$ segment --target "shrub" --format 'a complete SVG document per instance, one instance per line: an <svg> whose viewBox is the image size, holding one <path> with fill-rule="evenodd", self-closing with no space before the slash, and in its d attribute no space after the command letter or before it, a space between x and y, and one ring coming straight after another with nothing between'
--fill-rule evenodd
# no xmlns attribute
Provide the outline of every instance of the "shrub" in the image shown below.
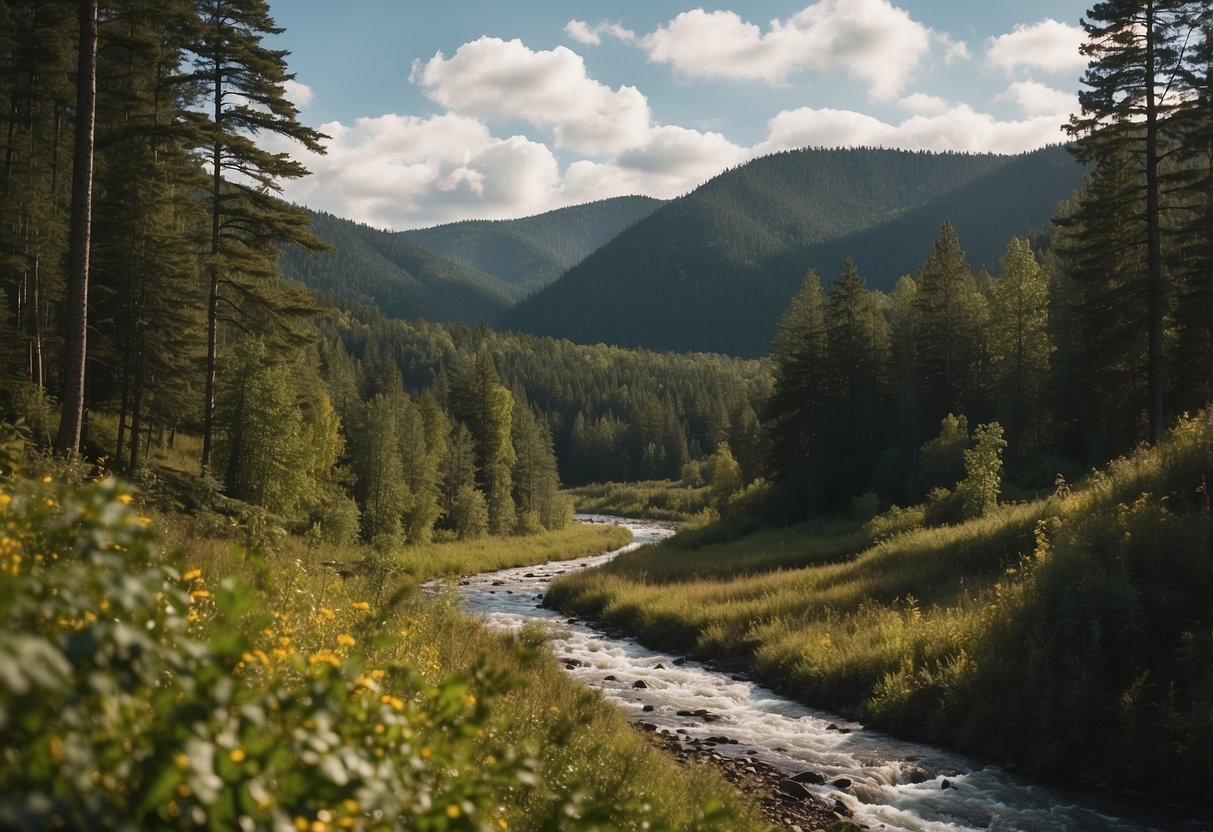
<svg viewBox="0 0 1213 832"><path fill-rule="evenodd" d="M409 665L369 668L348 634L337 635L333 647L302 654L282 641L270 651L259 649L249 633L262 633L270 619L252 611L257 601L249 587L232 578L212 585L196 568L184 572L156 563L156 541L121 484L111 479L75 490L49 480L21 482L0 492L0 520L7 530L0 552L0 796L0 826L7 828L186 828L233 829L336 828L485 829L503 820L492 794L534 782L534 766L487 733L488 704L502 689L501 679L479 672L477 698L466 680L454 676L430 685Z"/></svg>

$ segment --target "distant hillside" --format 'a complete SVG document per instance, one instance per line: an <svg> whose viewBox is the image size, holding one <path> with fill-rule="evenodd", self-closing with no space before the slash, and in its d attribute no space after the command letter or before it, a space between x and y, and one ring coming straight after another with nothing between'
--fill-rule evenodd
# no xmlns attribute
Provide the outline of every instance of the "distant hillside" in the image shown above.
<svg viewBox="0 0 1213 832"><path fill-rule="evenodd" d="M943 220L952 219L974 268L995 264L1011 237L1046 228L1058 202L1079 186L1084 172L1064 148L1054 147L1017 157L866 149L793 151L762 158L717 177L688 195L667 204L570 269L560 280L522 302L503 317L502 326L587 343L598 342L675 351L716 351L751 357L764 353L777 320L807 269L816 267L828 284L841 270L842 259L850 253L871 288L890 288L900 275L913 272L926 256Z"/></svg>
<svg viewBox="0 0 1213 832"><path fill-rule="evenodd" d="M436 322L494 322L524 295L523 290L482 272L438 255L400 233L383 231L324 213L313 212L313 229L318 236L334 246L335 252L316 255L289 247L282 252L281 262L283 273L321 292L357 301L369 302L388 316L407 319L421 318Z"/></svg>
<svg viewBox="0 0 1213 832"><path fill-rule="evenodd" d="M517 220L459 222L405 233L410 239L455 262L491 275L528 293L546 287L567 270L626 229L653 213L664 202L648 197L630 195L557 210Z"/></svg>

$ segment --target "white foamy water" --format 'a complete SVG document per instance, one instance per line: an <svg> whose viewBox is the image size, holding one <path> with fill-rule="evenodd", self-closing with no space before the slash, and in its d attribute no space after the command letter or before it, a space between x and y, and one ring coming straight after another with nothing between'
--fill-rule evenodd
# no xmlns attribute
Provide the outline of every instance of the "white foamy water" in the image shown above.
<svg viewBox="0 0 1213 832"><path fill-rule="evenodd" d="M460 588L465 608L501 628L516 629L531 621L547 622L552 636L549 645L574 678L600 691L633 719L687 739L714 740L717 753L756 759L793 775L810 770L823 776L826 784L805 786L831 804L839 798L852 810L855 820L871 829L949 832L984 830L995 832L1085 832L1089 830L1193 832L1212 828L1203 821L1175 822L1141 816L1112 803L1035 784L999 768L928 746L897 740L839 716L803 706L757 684L712 669L681 656L649 650L629 639L611 638L587 625L539 605L550 581L558 575L603 563L620 552L605 555L489 573L470 578ZM663 523L582 516L582 522L618 522L631 530L635 541L622 552L668 536L673 530Z"/></svg>

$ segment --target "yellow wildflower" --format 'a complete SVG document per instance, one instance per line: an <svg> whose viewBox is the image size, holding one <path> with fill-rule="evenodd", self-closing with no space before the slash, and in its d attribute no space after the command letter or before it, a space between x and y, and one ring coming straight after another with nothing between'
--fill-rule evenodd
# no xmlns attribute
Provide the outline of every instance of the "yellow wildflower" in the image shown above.
<svg viewBox="0 0 1213 832"><path fill-rule="evenodd" d="M238 747L230 752L229 756L232 762L238 764L242 762L246 759L246 753L242 748Z"/></svg>
<svg viewBox="0 0 1213 832"><path fill-rule="evenodd" d="M356 645L356 640L351 635L344 633L337 636L337 641L340 646L347 647L352 647Z"/></svg>
<svg viewBox="0 0 1213 832"><path fill-rule="evenodd" d="M182 575L182 580L185 582L192 582L196 580L200 580L202 577L202 571L198 568L193 568Z"/></svg>
<svg viewBox="0 0 1213 832"><path fill-rule="evenodd" d="M352 608L356 610L365 611L369 611L370 607L369 603L364 601L352 603Z"/></svg>
<svg viewBox="0 0 1213 832"><path fill-rule="evenodd" d="M451 804L446 807L446 813L449 818L454 819L458 818L461 814L460 808L455 804Z"/></svg>
<svg viewBox="0 0 1213 832"><path fill-rule="evenodd" d="M12 499L11 495L5 493L0 495L0 508L5 508L11 503Z"/></svg>
<svg viewBox="0 0 1213 832"><path fill-rule="evenodd" d="M118 495L117 499L125 505L130 505L132 501L132 495L125 493Z"/></svg>
<svg viewBox="0 0 1213 832"><path fill-rule="evenodd" d="M319 615L325 620L329 620L333 619L335 614L333 610L329 608L325 607L321 607L318 611Z"/></svg>

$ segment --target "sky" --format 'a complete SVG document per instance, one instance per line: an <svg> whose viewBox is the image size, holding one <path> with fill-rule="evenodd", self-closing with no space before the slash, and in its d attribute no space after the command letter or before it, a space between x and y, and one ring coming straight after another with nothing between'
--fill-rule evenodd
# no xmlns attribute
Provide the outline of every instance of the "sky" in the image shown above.
<svg viewBox="0 0 1213 832"><path fill-rule="evenodd" d="M302 122L328 135L324 157L265 136L261 143L290 152L308 166L312 175L286 184L284 194L289 200L380 228L403 230L467 219L509 219L623 194L676 198L725 170L762 155L800 147L870 146L1015 154L1064 140L1061 127L1075 110L1085 62L1078 52L1087 0L722 0L712 7L668 0L602 2L519 0L276 0L270 11L284 31L266 44L291 51L287 64L296 77L287 87Z"/></svg>

